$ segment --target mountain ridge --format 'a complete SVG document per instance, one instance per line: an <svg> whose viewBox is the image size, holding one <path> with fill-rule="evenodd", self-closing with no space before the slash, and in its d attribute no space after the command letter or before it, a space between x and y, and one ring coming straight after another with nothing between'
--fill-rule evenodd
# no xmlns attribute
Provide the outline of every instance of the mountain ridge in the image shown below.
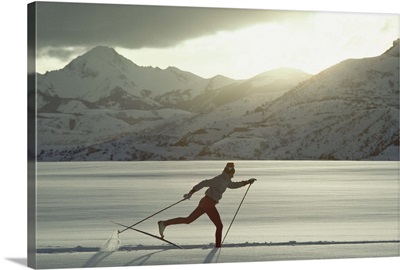
<svg viewBox="0 0 400 270"><path fill-rule="evenodd" d="M58 96L59 92L57 81L39 81L38 94L39 103L38 126L38 160L148 160L237 159L346 159L356 160L383 159L398 160L399 146L399 100L399 43L397 39L387 51L376 57L345 60L313 76L294 69L283 69L264 72L247 80L235 81L219 75L207 80L173 67L163 69L138 67L145 76L142 81L153 80L148 84L157 88L137 88L140 80L124 72L124 64L117 65L116 72L107 80L112 87L104 87L105 79L98 82L101 88L94 88L89 82L96 81L97 76L80 79L85 83L68 83L62 87L84 86L87 82L88 87L107 93L98 98L89 100L76 89L72 89L77 95L68 97ZM155 93L162 81L179 81L180 86L190 85L195 88L175 87ZM128 64L125 70L137 68ZM158 77L150 76L156 73L164 74ZM66 78L71 75L66 68Z"/></svg>
<svg viewBox="0 0 400 270"><path fill-rule="evenodd" d="M210 83L211 79L205 79L192 73L180 70L174 67L169 67L163 70L159 68L147 67L141 67L130 60L117 53L114 49L103 46L98 46L83 54L74 59L61 70L48 72L44 75L38 74L38 93L44 96L51 97L57 96L61 98L78 98L91 102L95 102L108 96L114 89L118 88L135 97L142 102L147 98L151 98L154 100L169 93L176 97L181 92L187 93L180 96L183 101L189 92L190 97L202 92L206 88L211 91L214 86ZM226 77L218 77L217 87L234 82L234 80ZM164 105L168 105L168 100L164 100ZM38 104L40 110L42 104Z"/></svg>

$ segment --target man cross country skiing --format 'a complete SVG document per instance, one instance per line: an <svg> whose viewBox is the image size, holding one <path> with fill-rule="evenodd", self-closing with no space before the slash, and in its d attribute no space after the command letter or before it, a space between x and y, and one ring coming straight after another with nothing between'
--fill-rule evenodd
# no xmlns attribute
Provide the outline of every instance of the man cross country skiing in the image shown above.
<svg viewBox="0 0 400 270"><path fill-rule="evenodd" d="M187 217L180 217L164 221L158 221L159 231L162 238L164 237L164 231L167 226L179 224L190 224L202 215L206 213L216 227L215 239L215 247L220 249L221 245L222 233L223 225L218 211L215 206L219 201L227 188L236 189L245 186L249 184L253 184L256 179L252 178L251 179L238 182L232 182L231 180L235 174L234 163L229 162L226 166L221 174L211 179L202 181L193 187L189 193L184 195L184 199L190 199L193 194L205 187L208 187L203 198L200 201L196 209Z"/></svg>

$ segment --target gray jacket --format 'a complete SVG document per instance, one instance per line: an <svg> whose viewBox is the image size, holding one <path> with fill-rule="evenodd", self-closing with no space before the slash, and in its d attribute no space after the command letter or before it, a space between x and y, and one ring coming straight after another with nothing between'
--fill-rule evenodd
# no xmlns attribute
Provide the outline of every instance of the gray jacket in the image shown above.
<svg viewBox="0 0 400 270"><path fill-rule="evenodd" d="M236 182L232 182L230 177L227 173L223 172L223 173L211 179L204 180L199 183L193 187L193 191L198 191L205 187L209 187L208 188L205 193L206 195L214 200L218 203L226 189L228 188L232 189L236 189L245 186L246 183L244 181Z"/></svg>

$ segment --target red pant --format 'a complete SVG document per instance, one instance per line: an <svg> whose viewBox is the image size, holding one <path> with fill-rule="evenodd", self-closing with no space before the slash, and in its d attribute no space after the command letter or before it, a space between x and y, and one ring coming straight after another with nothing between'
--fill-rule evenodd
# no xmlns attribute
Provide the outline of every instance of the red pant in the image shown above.
<svg viewBox="0 0 400 270"><path fill-rule="evenodd" d="M215 235L216 239L215 247L221 247L222 232L223 226L219 213L215 206L216 202L212 199L206 196L200 200L198 207L186 218L181 217L168 220L163 222L165 226L180 224L190 224L202 215L203 215L205 212L216 227L216 231Z"/></svg>

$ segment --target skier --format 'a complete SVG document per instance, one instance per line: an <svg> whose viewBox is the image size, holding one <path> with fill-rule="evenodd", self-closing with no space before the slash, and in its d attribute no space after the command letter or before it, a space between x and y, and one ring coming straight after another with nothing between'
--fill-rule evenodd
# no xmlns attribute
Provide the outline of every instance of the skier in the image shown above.
<svg viewBox="0 0 400 270"><path fill-rule="evenodd" d="M183 196L186 199L190 199L193 194L205 187L208 187L203 198L200 201L196 209L187 217L180 217L164 221L158 221L159 232L162 238L164 237L164 231L167 226L179 224L190 224L202 215L206 213L216 227L215 239L215 247L220 249L221 245L222 233L223 225L218 211L215 206L216 206L227 188L236 189L245 186L249 184L253 184L256 179L252 178L251 179L238 182L232 182L231 180L234 176L235 171L234 167L234 163L230 162L229 161L221 174L211 179L202 181L193 187L191 191Z"/></svg>

